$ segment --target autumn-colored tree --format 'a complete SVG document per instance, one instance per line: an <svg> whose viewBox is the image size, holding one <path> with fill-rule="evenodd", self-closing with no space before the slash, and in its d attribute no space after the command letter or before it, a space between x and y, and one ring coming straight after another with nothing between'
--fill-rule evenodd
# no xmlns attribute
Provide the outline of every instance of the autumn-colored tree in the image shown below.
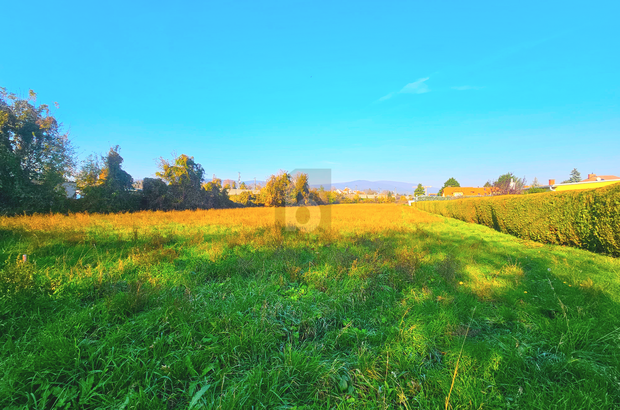
<svg viewBox="0 0 620 410"><path fill-rule="evenodd" d="M308 175L304 173L298 173L294 178L292 182L291 192L290 199L292 204L306 205L310 202L309 190Z"/></svg>
<svg viewBox="0 0 620 410"><path fill-rule="evenodd" d="M522 193L525 184L525 178L518 178L511 173L507 173L500 176L497 180L492 183L494 189L493 193L499 195L518 194Z"/></svg>
<svg viewBox="0 0 620 410"><path fill-rule="evenodd" d="M291 182L291 175L285 171L281 171L279 174L271 176L266 183L265 187L261 191L261 199L265 206L270 206L281 207L287 205L287 195L289 190L289 186Z"/></svg>

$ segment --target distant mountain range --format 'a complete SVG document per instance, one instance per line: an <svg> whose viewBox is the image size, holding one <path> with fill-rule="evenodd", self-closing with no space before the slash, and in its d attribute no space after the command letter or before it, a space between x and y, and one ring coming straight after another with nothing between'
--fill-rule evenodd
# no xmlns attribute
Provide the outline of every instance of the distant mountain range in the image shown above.
<svg viewBox="0 0 620 410"><path fill-rule="evenodd" d="M417 186L417 184L405 182L380 180L382 181L354 180L355 181L331 183L331 187L325 186L323 187L327 190L332 189L343 189L347 187L351 189L361 191L369 189L376 191L388 190L394 192L405 194L412 194ZM250 181L242 181L249 187L253 187L254 183L254 179ZM440 189L437 187L433 187L428 190L429 193L436 193ZM257 180L256 183L262 187L264 187L266 182ZM311 185L314 188L319 188L319 186Z"/></svg>

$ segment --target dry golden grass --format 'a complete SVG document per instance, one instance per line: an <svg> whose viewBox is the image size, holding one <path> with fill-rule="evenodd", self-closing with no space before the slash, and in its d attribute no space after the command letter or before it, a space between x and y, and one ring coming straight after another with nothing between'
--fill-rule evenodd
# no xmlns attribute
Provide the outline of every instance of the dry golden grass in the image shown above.
<svg viewBox="0 0 620 410"><path fill-rule="evenodd" d="M126 231L143 230L150 228L163 229L174 232L176 226L187 233L187 227L202 228L206 227L241 228L256 228L273 226L276 222L276 213L274 208L244 208L240 209L222 209L187 211L156 212L151 211L117 214L95 214L79 213L66 216L61 214L8 217L0 217L0 227L28 232L82 232L94 230ZM322 211L327 207L331 213L331 220L328 227L337 232L353 231L357 233L381 231L387 229L401 229L403 224L437 222L439 218L412 208L390 204L356 204L352 205L322 206L318 208ZM82 239L78 234L76 241Z"/></svg>

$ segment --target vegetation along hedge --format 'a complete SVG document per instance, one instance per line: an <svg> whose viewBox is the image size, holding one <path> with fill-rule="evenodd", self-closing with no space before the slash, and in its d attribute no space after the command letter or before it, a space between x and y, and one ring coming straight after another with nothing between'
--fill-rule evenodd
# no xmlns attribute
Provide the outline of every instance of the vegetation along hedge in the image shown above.
<svg viewBox="0 0 620 410"><path fill-rule="evenodd" d="M468 222L478 223L518 237L553 244L568 245L620 257L620 183L606 187L588 190L543 193L530 195L512 195L487 198L471 198L449 201L416 203L418 209Z"/></svg>

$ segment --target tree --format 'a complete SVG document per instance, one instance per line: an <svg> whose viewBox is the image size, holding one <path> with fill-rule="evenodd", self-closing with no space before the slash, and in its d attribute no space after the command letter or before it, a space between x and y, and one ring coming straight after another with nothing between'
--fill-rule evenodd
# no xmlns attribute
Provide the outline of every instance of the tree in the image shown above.
<svg viewBox="0 0 620 410"><path fill-rule="evenodd" d="M563 181L563 183L576 183L581 181L582 180L581 176L579 172L575 167L571 172L570 174L570 178L567 180Z"/></svg>
<svg viewBox="0 0 620 410"><path fill-rule="evenodd" d="M122 192L126 192L132 189L133 179L121 166L122 162L124 161L120 154L120 148L118 145L111 148L105 160L105 165L100 174L99 179L99 183L109 188L110 192L115 193Z"/></svg>
<svg viewBox="0 0 620 410"><path fill-rule="evenodd" d="M106 157L102 157L103 166L96 157L91 155L84 163L81 170L76 177L78 187L82 192L82 202L84 210L98 212L116 212L138 210L138 197L133 194L133 179L121 166L123 159L120 154L120 149L118 145L111 148ZM99 174L95 175L98 170Z"/></svg>
<svg viewBox="0 0 620 410"><path fill-rule="evenodd" d="M261 199L265 206L270 206L281 207L286 205L289 186L291 182L291 175L285 171L281 171L279 174L271 176L266 183L265 187L261 191Z"/></svg>
<svg viewBox="0 0 620 410"><path fill-rule="evenodd" d="M533 187L531 188L538 188L540 185L536 177L535 177L533 181L531 186Z"/></svg>
<svg viewBox="0 0 620 410"><path fill-rule="evenodd" d="M142 209L157 210L166 210L171 208L171 199L168 194L168 185L163 180L154 178L144 178L142 192L142 203L141 205Z"/></svg>
<svg viewBox="0 0 620 410"><path fill-rule="evenodd" d="M298 173L294 178L292 182L291 193L290 200L291 198L291 203L297 204L304 205L309 203L309 190L308 175L304 173Z"/></svg>
<svg viewBox="0 0 620 410"><path fill-rule="evenodd" d="M489 188L493 186L492 185L488 180L484 185L483 187L485 188Z"/></svg>
<svg viewBox="0 0 620 410"><path fill-rule="evenodd" d="M241 182L239 186L240 189L248 189L245 183L246 182Z"/></svg>
<svg viewBox="0 0 620 410"><path fill-rule="evenodd" d="M420 196L425 195L425 190L421 183L420 182L414 192L414 196Z"/></svg>
<svg viewBox="0 0 620 410"><path fill-rule="evenodd" d="M195 158L182 154L170 161L160 157L159 165L160 171L155 175L167 183L170 196L171 205L173 209L197 209L203 204L205 199L203 193L202 184L205 172L202 166L194 161Z"/></svg>
<svg viewBox="0 0 620 410"><path fill-rule="evenodd" d="M83 190L87 187L96 186L103 168L103 163L105 158L95 154L91 154L83 161L80 170L75 175L75 179L78 190Z"/></svg>
<svg viewBox="0 0 620 410"><path fill-rule="evenodd" d="M520 194L523 190L525 183L525 178L519 178L515 177L512 173L507 173L500 176L497 180L493 182L494 192L496 194L502 195L513 194Z"/></svg>
<svg viewBox="0 0 620 410"><path fill-rule="evenodd" d="M26 212L58 210L65 206L66 196L61 184L70 178L74 164L74 152L66 133L61 133L60 126L55 117L51 115L48 106L44 104L36 106L36 93L30 90L28 99L22 99L0 87L0 212Z"/></svg>
<svg viewBox="0 0 620 410"><path fill-rule="evenodd" d="M456 179L454 178L449 178L444 184L443 186L438 193L438 196L442 196L443 194L443 190L447 187L460 187L460 185Z"/></svg>
<svg viewBox="0 0 620 410"><path fill-rule="evenodd" d="M160 171L155 174L168 184L168 189L167 193L170 203L171 209L196 209L200 208L204 209L225 207L231 205L226 190L222 189L221 180L214 180L203 185L205 171L202 166L194 161L193 157L182 154L172 160L167 160L161 157L159 166Z"/></svg>

